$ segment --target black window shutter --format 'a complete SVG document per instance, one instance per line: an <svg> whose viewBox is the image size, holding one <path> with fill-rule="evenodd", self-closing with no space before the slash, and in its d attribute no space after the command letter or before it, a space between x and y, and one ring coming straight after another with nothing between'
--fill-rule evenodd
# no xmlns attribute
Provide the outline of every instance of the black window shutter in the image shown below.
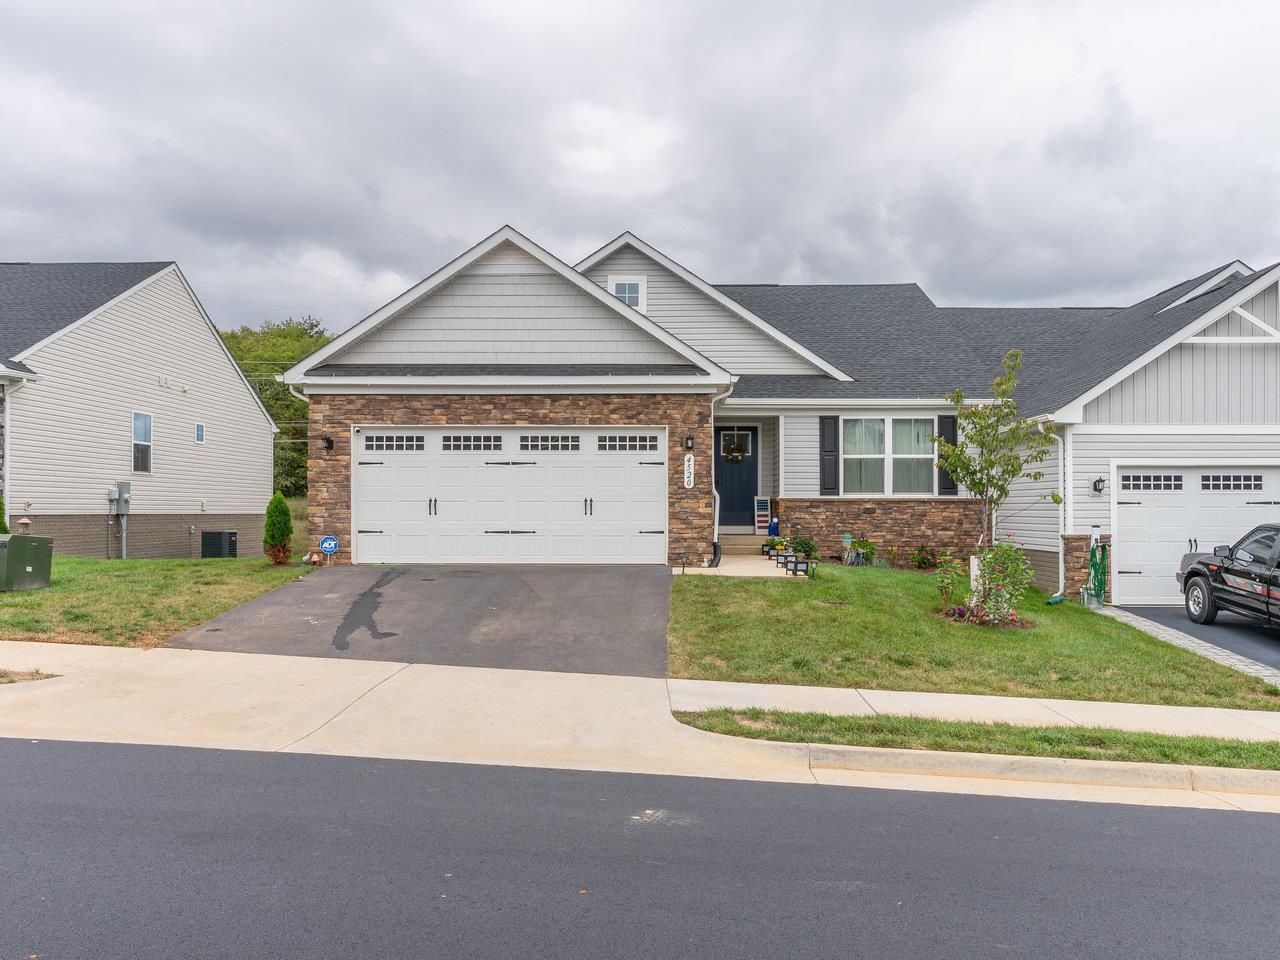
<svg viewBox="0 0 1280 960"><path fill-rule="evenodd" d="M954 445L957 441L957 419L955 415L940 415L937 419L937 430L939 437ZM938 467L938 490L940 495L947 496L958 496L958 487L954 479L944 470Z"/></svg>
<svg viewBox="0 0 1280 960"><path fill-rule="evenodd" d="M820 496L835 496L839 494L839 463L840 459L839 416L820 416L819 421L820 449Z"/></svg>

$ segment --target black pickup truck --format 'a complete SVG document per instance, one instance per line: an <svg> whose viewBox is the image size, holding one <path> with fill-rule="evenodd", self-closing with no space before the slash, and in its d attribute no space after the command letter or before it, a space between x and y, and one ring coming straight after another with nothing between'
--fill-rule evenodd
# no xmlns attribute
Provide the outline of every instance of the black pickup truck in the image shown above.
<svg viewBox="0 0 1280 960"><path fill-rule="evenodd" d="M1184 596L1186 613L1197 624L1212 624L1221 608L1264 623L1280 623L1280 570L1276 567L1280 558L1280 524L1258 526L1233 546L1216 546L1212 553L1187 553L1182 559L1177 578Z"/></svg>

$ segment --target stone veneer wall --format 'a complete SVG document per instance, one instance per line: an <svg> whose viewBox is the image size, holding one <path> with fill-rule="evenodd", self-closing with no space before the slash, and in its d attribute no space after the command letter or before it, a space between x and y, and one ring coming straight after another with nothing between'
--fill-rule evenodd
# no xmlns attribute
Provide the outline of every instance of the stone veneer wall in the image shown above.
<svg viewBox="0 0 1280 960"><path fill-rule="evenodd" d="M308 438L308 503L309 543L314 546L321 535L334 534L342 541L335 561L351 562L351 428L356 425L575 426L667 426L669 450L668 507L669 562L697 565L710 557L713 532L713 500L710 481L712 444L710 397L704 394L438 395L404 394L318 394L310 396ZM691 490L683 487L684 437L694 436L695 484ZM323 437L332 437L334 450L324 450Z"/></svg>
<svg viewBox="0 0 1280 960"><path fill-rule="evenodd" d="M958 559L968 556L979 540L981 525L978 504L968 498L854 498L828 498L783 499L776 502L781 532L789 536L808 536L816 540L822 557L838 557L841 549L841 534L851 533L857 538L867 538L877 545L880 556L885 556L885 548L894 548L898 565L909 565L912 552L921 545L940 551L949 548Z"/></svg>
<svg viewBox="0 0 1280 960"><path fill-rule="evenodd" d="M1068 598L1079 599L1088 576L1091 535L1078 533L1062 535L1064 553L1065 581L1065 593ZM1109 551L1108 556L1108 566L1107 587L1105 599L1109 602L1112 594L1113 558ZM1103 543L1111 544L1111 534L1102 534L1100 538Z"/></svg>
<svg viewBox="0 0 1280 960"><path fill-rule="evenodd" d="M201 533L206 530L237 530L237 556L262 556L264 514L129 514L128 553L130 559L200 558ZM120 544L118 519L104 515L31 515L30 535L54 538L54 554L106 558L119 558ZM10 512L9 519L12 531L18 532L16 522L22 515ZM295 537L304 535L304 531L296 531Z"/></svg>

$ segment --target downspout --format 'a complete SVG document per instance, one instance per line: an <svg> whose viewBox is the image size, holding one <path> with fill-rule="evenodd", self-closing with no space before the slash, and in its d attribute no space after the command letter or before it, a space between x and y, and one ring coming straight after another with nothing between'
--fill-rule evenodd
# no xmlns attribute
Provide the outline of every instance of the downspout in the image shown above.
<svg viewBox="0 0 1280 960"><path fill-rule="evenodd" d="M1058 446L1058 484L1060 501L1057 505L1058 519L1058 588L1056 594L1049 599L1048 603L1059 603L1065 600L1065 545L1063 539L1065 532L1065 506L1066 502L1065 483L1065 459L1066 455L1064 442L1054 429L1051 433L1045 430L1046 424L1042 421L1040 425L1040 433L1046 433Z"/></svg>
<svg viewBox="0 0 1280 960"><path fill-rule="evenodd" d="M305 394L298 392L296 388L292 385L287 385L288 392L297 399L308 405L310 403L309 399Z"/></svg>
<svg viewBox="0 0 1280 960"><path fill-rule="evenodd" d="M732 382L726 390L718 394L713 395L711 399L712 421L712 447L709 458L713 500L713 528L712 557L707 566L712 567L718 567L721 556L721 550L719 542L719 521L720 499L716 486L715 465L716 458L715 453L714 438L715 410L717 404L732 394L734 387Z"/></svg>

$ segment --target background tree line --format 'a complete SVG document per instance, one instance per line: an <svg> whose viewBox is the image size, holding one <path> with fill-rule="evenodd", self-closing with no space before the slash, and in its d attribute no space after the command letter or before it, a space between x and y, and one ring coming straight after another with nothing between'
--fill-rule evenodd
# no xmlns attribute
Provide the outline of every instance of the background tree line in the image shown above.
<svg viewBox="0 0 1280 960"><path fill-rule="evenodd" d="M306 404L290 394L286 386L274 378L331 340L331 335L324 331L320 319L307 315L297 319L291 317L282 321L265 321L257 328L246 326L221 332L224 342L279 429L274 442L274 487L286 497L305 496L307 489Z"/></svg>

